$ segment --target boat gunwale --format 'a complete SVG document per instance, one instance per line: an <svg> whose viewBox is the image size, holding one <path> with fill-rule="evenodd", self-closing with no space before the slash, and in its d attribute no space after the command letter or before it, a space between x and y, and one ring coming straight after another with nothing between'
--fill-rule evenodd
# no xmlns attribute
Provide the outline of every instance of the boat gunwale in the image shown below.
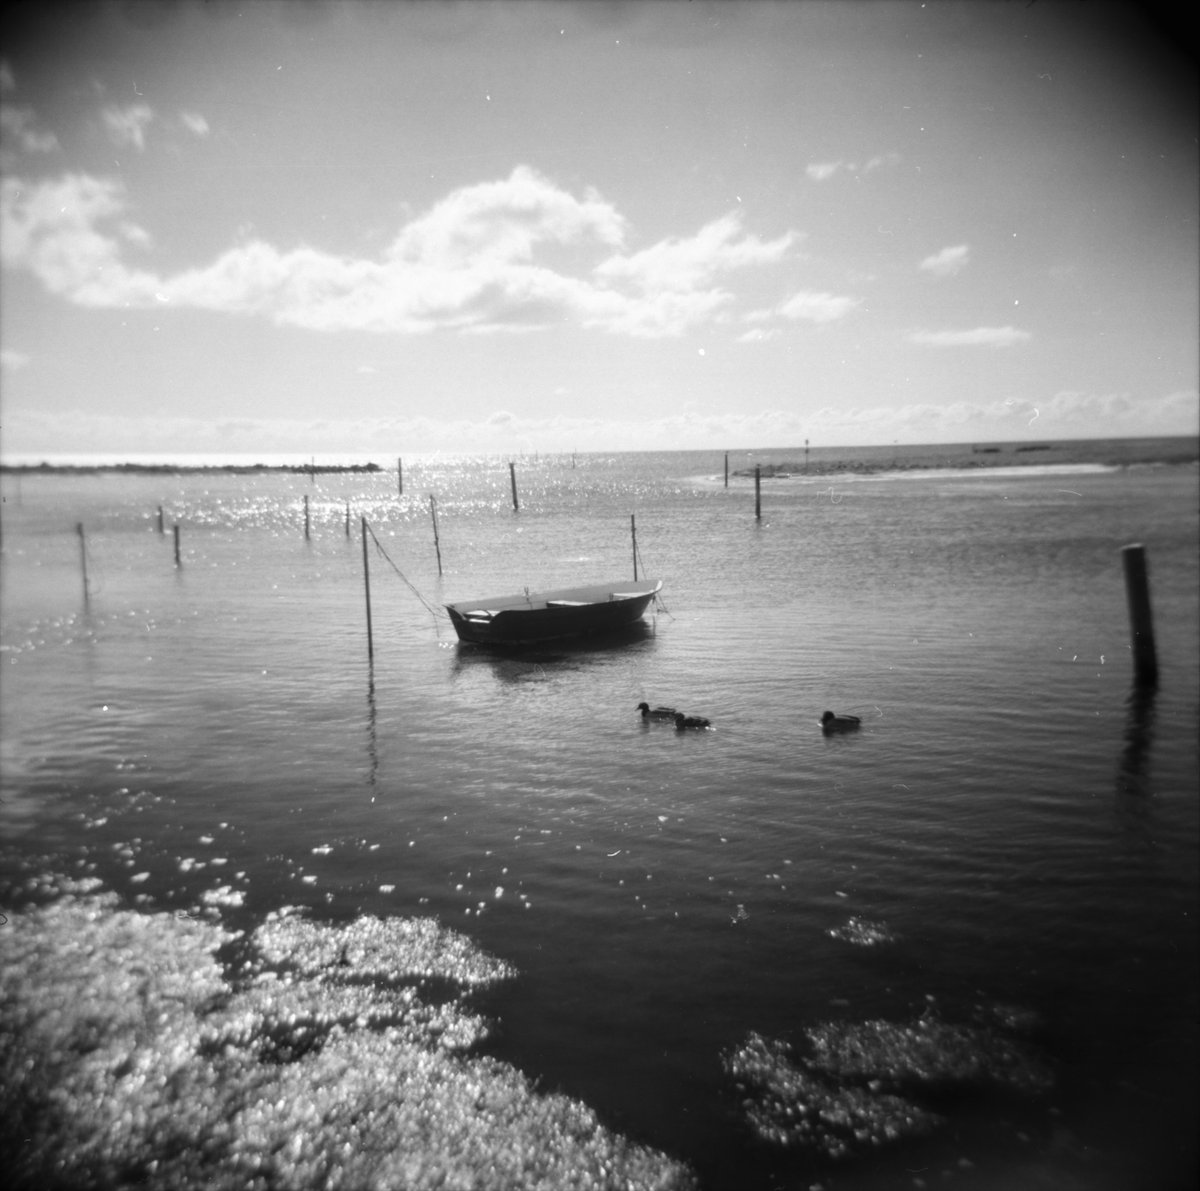
<svg viewBox="0 0 1200 1191"><path fill-rule="evenodd" d="M538 591L529 591L501 596L459 601L445 604L447 610L464 617L477 613L530 613L545 612L553 608L586 608L653 597L662 589L662 580L637 580L620 583L602 583Z"/></svg>

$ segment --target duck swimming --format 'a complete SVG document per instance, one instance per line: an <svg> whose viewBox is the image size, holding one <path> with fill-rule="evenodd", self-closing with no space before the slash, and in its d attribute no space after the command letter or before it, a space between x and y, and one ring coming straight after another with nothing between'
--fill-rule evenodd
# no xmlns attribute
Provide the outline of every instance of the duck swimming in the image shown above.
<svg viewBox="0 0 1200 1191"><path fill-rule="evenodd" d="M820 720L823 732L827 734L837 732L844 732L858 729L862 723L860 717L849 715L836 715L832 711L826 710Z"/></svg>
<svg viewBox="0 0 1200 1191"><path fill-rule="evenodd" d="M686 715L682 713L677 713L674 718L677 729L705 729L710 727L710 720L703 717Z"/></svg>
<svg viewBox="0 0 1200 1191"><path fill-rule="evenodd" d="M637 710L639 710L643 718L658 719L675 719L678 713L674 708L663 706L659 706L652 708L645 702L637 704Z"/></svg>

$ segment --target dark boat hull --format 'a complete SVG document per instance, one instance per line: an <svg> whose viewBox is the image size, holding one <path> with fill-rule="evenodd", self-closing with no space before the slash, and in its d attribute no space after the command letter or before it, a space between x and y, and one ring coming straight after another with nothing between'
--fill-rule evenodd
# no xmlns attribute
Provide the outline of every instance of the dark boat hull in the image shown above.
<svg viewBox="0 0 1200 1191"><path fill-rule="evenodd" d="M446 607L459 639L466 642L493 645L524 645L612 632L638 622L661 588L661 580L605 584L460 602Z"/></svg>

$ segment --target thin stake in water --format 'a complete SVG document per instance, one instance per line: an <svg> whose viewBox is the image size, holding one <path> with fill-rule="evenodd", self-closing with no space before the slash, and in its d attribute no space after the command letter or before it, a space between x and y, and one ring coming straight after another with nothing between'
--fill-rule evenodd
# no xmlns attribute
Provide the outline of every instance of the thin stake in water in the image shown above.
<svg viewBox="0 0 1200 1191"><path fill-rule="evenodd" d="M367 545L368 527L366 517L362 516L361 521L364 580L366 603L366 619L368 650L369 661L373 662L373 642L370 589L368 549Z"/></svg>
<svg viewBox="0 0 1200 1191"><path fill-rule="evenodd" d="M434 495L430 494L430 505L433 529L435 549L437 558L438 570L439 579L443 575L442 564L436 507L436 499Z"/></svg>

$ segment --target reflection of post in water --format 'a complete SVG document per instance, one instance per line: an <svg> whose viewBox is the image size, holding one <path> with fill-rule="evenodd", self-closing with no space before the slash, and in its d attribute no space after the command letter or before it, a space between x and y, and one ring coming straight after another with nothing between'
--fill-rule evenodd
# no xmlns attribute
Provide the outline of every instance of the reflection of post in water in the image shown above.
<svg viewBox="0 0 1200 1191"><path fill-rule="evenodd" d="M368 692L367 697L368 709L367 726L369 766L368 771L368 784L374 789L376 783L378 764L376 725L376 708L373 663L369 663L368 676Z"/></svg>
<svg viewBox="0 0 1200 1191"><path fill-rule="evenodd" d="M1147 773L1150 749L1153 739L1154 709L1156 689L1153 685L1134 684L1127 700L1127 716L1123 749L1118 763L1117 784L1120 793L1144 795L1149 793Z"/></svg>

